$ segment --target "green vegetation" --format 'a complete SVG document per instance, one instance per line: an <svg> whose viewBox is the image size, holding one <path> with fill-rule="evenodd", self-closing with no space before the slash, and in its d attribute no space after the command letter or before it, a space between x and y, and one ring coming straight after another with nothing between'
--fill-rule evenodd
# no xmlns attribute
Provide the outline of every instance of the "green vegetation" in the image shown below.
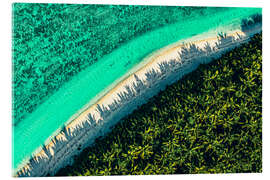
<svg viewBox="0 0 270 180"><path fill-rule="evenodd" d="M43 102L66 82L83 69L91 65L107 54L111 53L113 49L117 48L124 43L141 34L159 27L189 18L204 12L208 8L192 7L170 7L148 6L120 6L98 5L62 4L41 4L15 3L13 6L13 124L17 124L28 114L34 111L37 106Z"/></svg>
<svg viewBox="0 0 270 180"><path fill-rule="evenodd" d="M253 36L252 41L227 53L220 58L206 65L200 65L198 69L187 75L182 79L168 87L116 125L109 134L97 140L93 146L86 149L76 158L74 164L60 170L57 176L68 175L102 175L147 174L170 174L193 173L229 173L252 172L262 172L262 34Z"/></svg>

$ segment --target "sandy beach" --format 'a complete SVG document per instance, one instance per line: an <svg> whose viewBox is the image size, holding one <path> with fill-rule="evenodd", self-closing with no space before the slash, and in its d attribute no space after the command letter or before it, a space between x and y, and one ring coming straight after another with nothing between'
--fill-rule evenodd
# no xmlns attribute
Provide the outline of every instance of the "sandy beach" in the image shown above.
<svg viewBox="0 0 270 180"><path fill-rule="evenodd" d="M138 65L137 70L130 75L119 83L104 96L98 100L95 104L91 106L84 111L68 124L67 128L71 128L71 129L77 126L78 122L84 121L88 114L91 113L95 114L96 118L101 118L97 112L96 109L97 104L102 104L106 106L112 103L114 99L118 98L117 93L124 91L125 91L125 86L131 86L135 79L133 75L136 74L141 80L145 80L145 73L150 70L154 68L154 69L158 69L158 64L163 63L161 62L166 62L171 59L177 59L178 55L178 51L179 53L184 46L188 45L182 41L179 41L160 50L156 52L142 61L143 63L147 63L143 66ZM210 37L206 39L202 40L192 41L192 39L187 40L191 42L200 48L204 48L204 47L207 42L213 47L217 41L217 36L213 37ZM239 31L232 32L227 35L228 36L232 36L236 38L237 38L239 34L241 36L245 36L245 35L242 31L238 30ZM195 39L197 39L197 37L192 37Z"/></svg>
<svg viewBox="0 0 270 180"><path fill-rule="evenodd" d="M14 173L18 176L43 176L48 174L52 175L56 173L60 168L72 163L72 157L75 155L80 153L82 149L92 144L96 137L104 135L109 131L109 127L117 123L122 118L133 111L138 106L144 103L147 99L143 100L144 94L148 93L147 98L154 95L165 86L174 82L182 77L177 74L177 69L169 72L154 82L148 83L146 73L154 69L159 72L159 65L168 62L173 59L182 63L182 59L179 56L179 52L186 48L190 48L190 42L203 51L207 43L212 49L216 49L216 43L220 41L215 31L207 35L201 34L188 39L179 41L163 48L146 57L143 61L126 74L120 82L113 87L93 104L85 107L82 112L80 112L72 116L67 125L65 131L73 137L67 137L65 132L58 133L54 138L48 139L45 147L39 149L31 159L20 166ZM98 106L104 107L109 109L109 105L113 104L115 100L119 101L119 94L126 91L126 87L132 87L137 81L134 75L135 75L146 85L151 89L142 89L140 93L137 97L132 97L122 105L121 103L117 109L107 116L103 116L98 110ZM233 37L235 41L226 43L223 48L217 49L211 54L208 55L209 60L214 57L218 57L219 55L232 48L237 46L242 43L247 42L252 35L261 31L261 28L256 27L251 30L244 33L240 30L237 30L226 33L227 37ZM84 123L89 120L87 116L91 114L97 122L97 126L84 128ZM201 58L198 56L192 57L192 53L190 60ZM190 72L187 69L184 74ZM99 123L103 121L105 123ZM203 62L198 62L199 64Z"/></svg>

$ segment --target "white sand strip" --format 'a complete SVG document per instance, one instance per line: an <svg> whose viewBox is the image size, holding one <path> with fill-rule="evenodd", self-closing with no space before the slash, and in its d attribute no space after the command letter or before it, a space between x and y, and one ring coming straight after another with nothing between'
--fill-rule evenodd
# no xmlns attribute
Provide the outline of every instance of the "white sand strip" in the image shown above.
<svg viewBox="0 0 270 180"><path fill-rule="evenodd" d="M218 37L214 32L211 36L202 34L186 40L175 43L155 52L142 61L142 63L133 69L134 73L119 83L105 95L101 98L93 105L86 109L75 118L57 135L48 141L47 145L35 154L30 160L15 171L13 176L45 176L48 174L53 175L61 168L73 162L73 156L78 154L86 147L92 144L97 137L102 136L108 132L111 126L115 125L119 120L129 114L139 106L147 102L149 98L154 96L168 85L178 80L184 75L192 71L197 68L199 64L211 62L212 58L217 58L225 52L243 43L247 42L252 35L262 31L260 25L245 33L240 30L236 30L231 32L227 32L227 38ZM90 113L92 118L87 117Z"/></svg>

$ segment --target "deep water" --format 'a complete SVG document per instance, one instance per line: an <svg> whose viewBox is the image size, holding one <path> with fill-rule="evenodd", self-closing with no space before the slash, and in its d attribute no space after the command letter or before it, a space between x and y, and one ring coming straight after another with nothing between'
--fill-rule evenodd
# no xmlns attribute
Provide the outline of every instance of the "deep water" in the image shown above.
<svg viewBox="0 0 270 180"><path fill-rule="evenodd" d="M256 13L261 13L261 9L253 8L224 8L221 10L209 8L203 14L195 15L187 21L183 20L176 23L159 28L148 32L129 41L84 70L75 76L68 82L63 85L58 91L51 96L43 103L37 107L35 111L27 116L19 123L13 127L13 168L15 169L38 148L55 132L65 124L69 120L71 116L75 114L99 94L110 87L117 82L117 80L134 67L147 55L165 46L173 43L179 40L191 37L195 34L205 33L211 30L217 30L217 32L225 32L232 29L240 29L241 23L241 19L248 17Z"/></svg>

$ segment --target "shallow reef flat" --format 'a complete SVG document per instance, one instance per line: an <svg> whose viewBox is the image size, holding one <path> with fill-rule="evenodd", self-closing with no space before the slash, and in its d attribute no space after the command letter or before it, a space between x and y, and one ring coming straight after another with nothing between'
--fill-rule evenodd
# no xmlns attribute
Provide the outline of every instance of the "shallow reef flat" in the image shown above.
<svg viewBox="0 0 270 180"><path fill-rule="evenodd" d="M99 61L104 55L109 54L114 50L129 41L149 31L171 24L181 21L185 18L190 18L207 10L206 8L180 7L140 6L119 6L97 5L63 4L44 4L14 3L13 8L13 91L14 100L13 107L13 124L16 125L34 111L38 106L44 102L62 86L66 82L85 68Z"/></svg>

